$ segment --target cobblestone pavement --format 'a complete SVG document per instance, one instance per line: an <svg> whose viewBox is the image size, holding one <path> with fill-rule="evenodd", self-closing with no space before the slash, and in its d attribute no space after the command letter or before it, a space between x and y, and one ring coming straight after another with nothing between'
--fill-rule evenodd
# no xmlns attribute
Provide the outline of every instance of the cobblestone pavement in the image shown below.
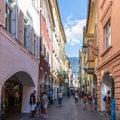
<svg viewBox="0 0 120 120"><path fill-rule="evenodd" d="M99 112L95 110L90 111L88 110L88 106L87 104L87 109L85 110L83 110L83 104L80 100L80 102L76 104L74 103L74 99L71 95L71 98L64 98L61 106L56 102L58 101L54 101L54 104L48 106L48 118L46 120L106 120L110 120L110 116L107 113L103 112ZM34 117L34 118L29 116L29 114L21 114L20 116L10 119L11 120L45 120L45 119L40 116L39 114Z"/></svg>
<svg viewBox="0 0 120 120"><path fill-rule="evenodd" d="M48 118L46 120L110 120L110 116L106 113L102 112L99 112L95 110L90 111L88 110L88 106L87 104L87 109L85 110L83 110L83 104L84 103L80 102L76 104L74 103L74 99L72 96L71 98L67 99L69 98L65 98L64 97L63 102L61 106L59 105L58 104L56 100L53 105L49 105L48 110ZM27 114L26 117L25 117L19 120L44 120L46 119L44 119L38 115L37 114L35 118L29 117Z"/></svg>

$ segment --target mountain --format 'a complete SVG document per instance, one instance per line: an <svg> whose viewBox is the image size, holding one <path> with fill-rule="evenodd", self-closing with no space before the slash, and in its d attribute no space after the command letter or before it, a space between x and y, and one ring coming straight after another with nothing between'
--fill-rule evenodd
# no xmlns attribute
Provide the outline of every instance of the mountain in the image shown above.
<svg viewBox="0 0 120 120"><path fill-rule="evenodd" d="M74 75L78 75L79 65L78 61L79 63L79 58L77 57L68 57L69 60L71 65L72 71Z"/></svg>

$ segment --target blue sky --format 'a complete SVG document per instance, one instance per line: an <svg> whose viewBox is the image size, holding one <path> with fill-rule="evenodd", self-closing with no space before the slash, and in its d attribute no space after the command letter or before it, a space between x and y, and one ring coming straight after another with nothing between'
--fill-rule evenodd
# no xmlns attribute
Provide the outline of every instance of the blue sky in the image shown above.
<svg viewBox="0 0 120 120"><path fill-rule="evenodd" d="M78 55L79 49L80 49L82 45L83 31L83 25L84 27L86 23L87 11L87 7L88 3L87 5L88 0L57 0L58 2L59 9L62 23L63 24L66 36L67 42L65 48L66 46L66 53L68 57L76 57L80 56Z"/></svg>

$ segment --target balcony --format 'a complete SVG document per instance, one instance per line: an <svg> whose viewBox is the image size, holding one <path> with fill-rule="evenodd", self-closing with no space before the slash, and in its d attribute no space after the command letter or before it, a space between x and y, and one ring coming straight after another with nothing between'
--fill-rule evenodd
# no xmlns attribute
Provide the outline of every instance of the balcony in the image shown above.
<svg viewBox="0 0 120 120"><path fill-rule="evenodd" d="M84 69L87 74L94 74L94 61L87 61L85 69Z"/></svg>

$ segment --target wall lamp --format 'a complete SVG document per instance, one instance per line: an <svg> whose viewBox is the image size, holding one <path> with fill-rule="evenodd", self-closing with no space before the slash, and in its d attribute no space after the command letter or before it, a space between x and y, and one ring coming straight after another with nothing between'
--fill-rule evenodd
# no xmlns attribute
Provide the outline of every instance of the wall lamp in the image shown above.
<svg viewBox="0 0 120 120"><path fill-rule="evenodd" d="M96 48L88 44L84 44L82 48L83 49L83 53L86 54L88 50L88 47L90 47L94 49L95 51L94 55L95 54L97 57L98 55L98 48Z"/></svg>

